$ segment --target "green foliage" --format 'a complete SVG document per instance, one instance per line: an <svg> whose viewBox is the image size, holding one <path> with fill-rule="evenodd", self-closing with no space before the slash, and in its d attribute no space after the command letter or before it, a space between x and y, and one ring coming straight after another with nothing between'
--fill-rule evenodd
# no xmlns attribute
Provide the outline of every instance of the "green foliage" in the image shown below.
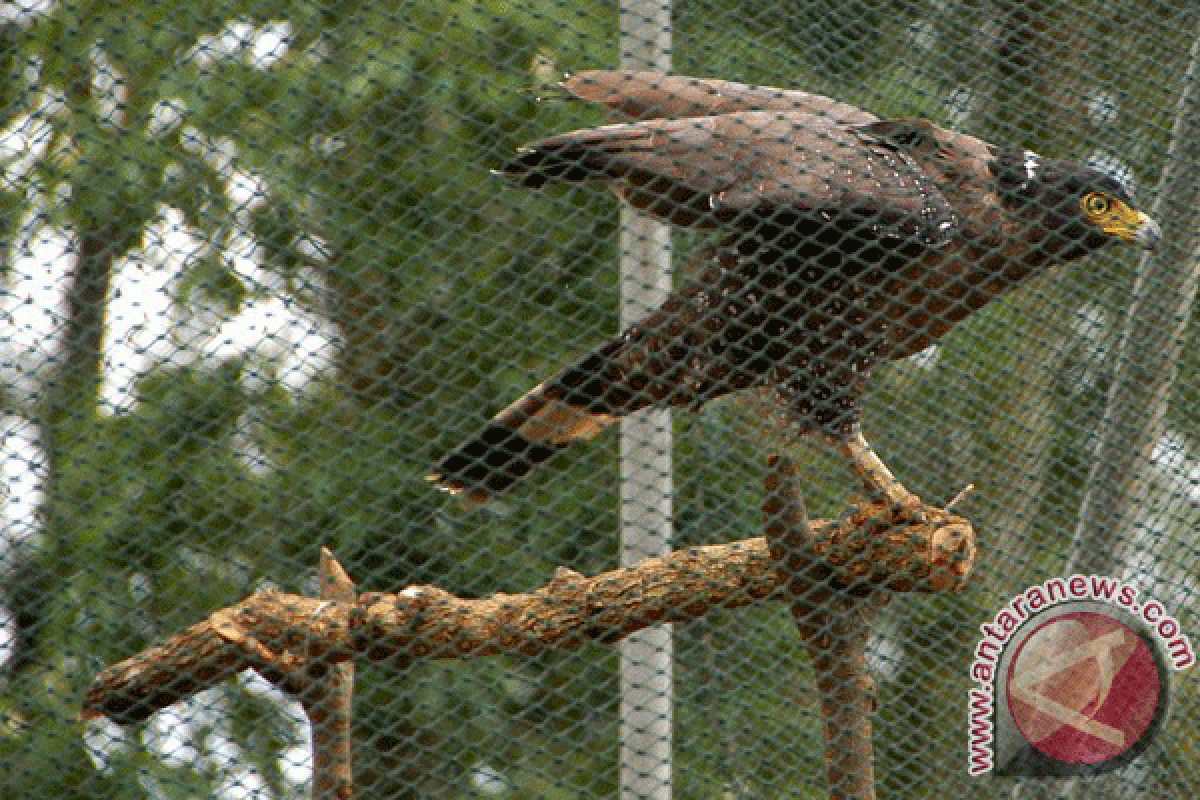
<svg viewBox="0 0 1200 800"><path fill-rule="evenodd" d="M172 287L181 316L217 322L274 293L330 321L338 347L324 372L297 390L266 356L199 357L186 341L139 379L131 406L115 414L82 397L71 414L36 418L48 443L43 531L8 554L5 604L24 625L0 693L0 797L207 797L231 777L215 760L156 751L148 725L136 726L98 769L76 718L81 694L95 672L267 584L310 594L319 547L331 547L363 589L388 590L428 582L467 596L541 586L559 565L594 573L616 562L616 445L612 436L560 458L553 469L486 511L464 512L422 480L433 459L530 386L616 330L615 200L592 187L522 193L489 172L527 139L605 120L602 112L542 93L564 71L615 65L619 56L613 3L503 2L88 2L56 3L42 15L0 27L0 102L6 130L30 117L46 124L44 151L0 186L0 241L17 242L29 218L104 239L109 276L140 248L163 206L177 209L203 246L187 256ZM597 646L532 659L362 667L359 673L356 758L363 796L472 798L471 769L486 767L504 776L507 798L607 797L615 794L615 656ZM1019 528L993 498L972 506L1014 562L1038 576L1057 568L1086 471L1088 427L1102 408L1108 375L1094 363L1097 348L1064 325L1045 326L1019 296L980 313L944 343L932 365L899 364L879 376L867 427L901 477L932 499L947 499L971 479L989 499L1007 486L998 453L1010 448L1029 395L1022 373L1036 330L1055 330L1065 346L1060 378L1044 395L1051 455L1032 492L1038 520ZM1082 123L1067 133L1012 65L969 59L980 2L747 3L678 3L676 71L817 90L888 113L954 119L945 95L961 84L1000 86L1000 96L982 97L970 125L1072 153L1097 136ZM817 797L824 769L810 673L781 608L721 612L678 631L677 771L680 797ZM888 621L909 658L882 696L880 773L890 796L951 795L960 782L956 727L972 629L1014 588L1011 576L991 574L969 597L908 605ZM677 420L677 545L731 540L759 533L763 451L779 444L751 406L733 401ZM210 699L243 756L275 797L292 791L278 759L295 734L275 703L237 685ZM1106 79L1153 111L1136 130L1144 162L1160 162L1172 60L1147 57L1158 45L1125 37L1105 55ZM1066 320L1093 302L1115 316L1134 277L1130 262L1092 262L1067 280L1052 309ZM816 445L799 445L815 516L844 508L850 478ZM1170 419L1184 431L1196 430L1195 349L1190 347ZM256 65L245 30L287 22L286 50ZM268 195L248 202L228 190L235 176L259 178ZM230 254L244 236L264 269L252 279ZM925 786L913 779L913 740L945 752L921 762ZM913 50L910 22L940 33L936 47ZM5 385L5 408L38 405ZM207 729L195 749L211 755L220 737ZM33 364L44 388L53 389L55 371ZM103 75L119 76L120 90L100 91Z"/></svg>

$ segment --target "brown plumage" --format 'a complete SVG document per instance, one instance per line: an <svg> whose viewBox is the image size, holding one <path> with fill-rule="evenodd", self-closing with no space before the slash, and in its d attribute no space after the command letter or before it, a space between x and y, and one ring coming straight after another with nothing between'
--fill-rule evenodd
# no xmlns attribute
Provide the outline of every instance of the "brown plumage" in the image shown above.
<svg viewBox="0 0 1200 800"><path fill-rule="evenodd" d="M869 449L858 428L866 376L878 361L906 357L928 347L964 318L1040 269L1083 256L1115 240L1154 246L1159 230L1117 181L1095 170L1065 161L1044 160L1027 150L1000 148L920 119L879 120L869 113L814 94L647 73L588 72L570 78L563 87L578 97L609 106L635 121L554 136L524 148L501 170L523 187L538 188L549 182L605 181L639 211L676 225L723 230L723 241L702 255L709 266L652 313L572 366L535 388L496 416L479 435L440 461L429 477L438 485L479 502L506 488L568 444L594 436L621 417L646 407L684 406L695 410L711 399L749 387L773 386L787 399L790 415L802 429L831 438L873 490L902 505L916 504Z"/></svg>

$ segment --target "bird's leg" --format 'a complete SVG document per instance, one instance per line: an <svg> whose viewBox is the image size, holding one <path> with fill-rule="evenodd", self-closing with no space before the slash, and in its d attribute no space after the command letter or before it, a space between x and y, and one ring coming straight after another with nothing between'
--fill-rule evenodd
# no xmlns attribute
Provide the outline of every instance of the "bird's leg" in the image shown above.
<svg viewBox="0 0 1200 800"><path fill-rule="evenodd" d="M848 461L851 467L864 484L868 491L876 498L886 501L889 505L915 517L919 521L924 520L924 515L921 511L924 505L920 498L901 484L874 451L859 429L855 427L849 434L832 438L831 443Z"/></svg>

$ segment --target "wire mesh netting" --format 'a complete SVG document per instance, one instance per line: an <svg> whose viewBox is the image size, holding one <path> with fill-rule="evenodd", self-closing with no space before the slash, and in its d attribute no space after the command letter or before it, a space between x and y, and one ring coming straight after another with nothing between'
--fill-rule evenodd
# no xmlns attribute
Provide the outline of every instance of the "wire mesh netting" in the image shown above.
<svg viewBox="0 0 1200 800"><path fill-rule="evenodd" d="M1147 706L1136 647L1158 648L1178 668L1195 627L1200 509L1200 370L1193 326L1200 202L1200 16L1192 3L1073 0L842 0L637 2L180 2L9 0L0 9L0 193L4 506L0 567L0 797L292 798L312 791L323 664L354 663L351 751L356 794L390 798L814 798L837 797L1190 798L1200 795L1200 711L1193 671L1160 669L1164 702ZM958 592L905 592L880 553L840 571L806 553L753 562L775 517L832 548L868 546L835 532L865 525L880 540L939 521L946 506L971 521L979 552ZM1140 615L1151 635L1067 664L1046 638L1004 627L1039 588L1077 574L1115 580L1106 605ZM1029 755L1010 773L968 777L981 642L997 628L1036 663L1020 682L1021 654L1009 653L1008 706ZM224 635L224 650L81 716L86 694L141 654L138 669L186 650L188 631ZM277 640L315 661L284 664L231 608L247 598L290 598L297 616ZM1047 767L1082 730L1090 754L1138 740L1136 755L1101 775ZM873 689L829 686L841 673L822 654L860 636ZM335 598L321 548L334 555L363 594L357 602L302 605L300 596ZM712 557L711 571L632 571L632 564L679 565L667 553ZM870 728L838 731L842 711L867 703ZM354 605L341 651L324 617ZM1103 639L1079 611L1061 636ZM799 484L804 503L771 500L780 479ZM838 775L865 744L868 775ZM553 606L586 583L581 608ZM404 623L373 641L392 608Z"/></svg>

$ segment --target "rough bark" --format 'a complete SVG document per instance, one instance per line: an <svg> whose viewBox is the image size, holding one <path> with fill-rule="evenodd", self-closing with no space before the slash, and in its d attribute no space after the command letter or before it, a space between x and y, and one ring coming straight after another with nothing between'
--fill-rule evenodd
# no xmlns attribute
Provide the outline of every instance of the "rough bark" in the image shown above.
<svg viewBox="0 0 1200 800"><path fill-rule="evenodd" d="M867 667L866 652L871 623L889 598L876 582L846 583L820 554L822 546L808 519L793 461L776 456L769 457L763 507L768 550L781 589L813 666L822 711L828 786L832 800L876 800L871 717L877 705L874 684ZM958 525L947 511L930 509L921 512L941 521L923 522L922 526ZM968 547L957 552L968 564L975 553ZM968 545L969 537L960 540Z"/></svg>
<svg viewBox="0 0 1200 800"><path fill-rule="evenodd" d="M101 672L85 696L84 716L104 715L120 723L138 722L192 694L251 668L266 674L297 674L318 664L322 669L358 656L407 663L418 658L461 658L505 654L533 655L549 649L575 648L588 641L615 642L632 632L663 621L685 622L715 609L744 606L779 594L779 576L763 537L728 544L691 548L591 577L561 568L546 586L524 594L497 594L477 599L461 598L433 586L413 586L395 594L365 593L348 603L263 590L149 649ZM827 585L904 591L956 591L964 586L975 560L974 533L968 521L941 511L922 524L903 524L879 506L864 506L838 522L813 521L811 552L827 572Z"/></svg>

